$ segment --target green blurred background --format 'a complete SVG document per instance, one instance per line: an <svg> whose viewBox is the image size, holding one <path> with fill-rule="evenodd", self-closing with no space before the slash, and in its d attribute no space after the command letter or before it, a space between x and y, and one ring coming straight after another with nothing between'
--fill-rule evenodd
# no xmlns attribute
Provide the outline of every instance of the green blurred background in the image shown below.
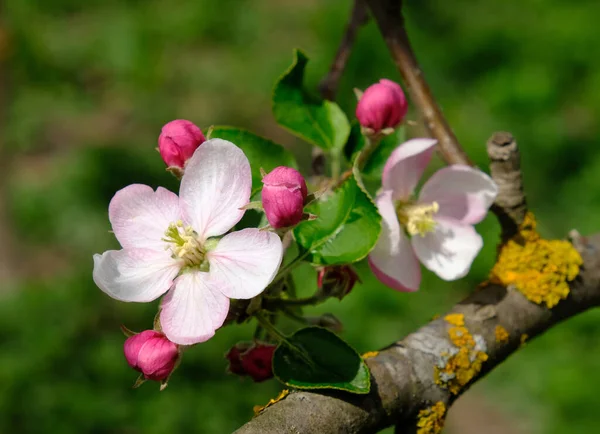
<svg viewBox="0 0 600 434"><path fill-rule="evenodd" d="M123 304L107 298L91 281L92 254L117 247L107 220L107 204L117 189L135 182L178 189L154 149L161 125L175 118L187 118L202 126L225 124L245 127L292 148L306 167L309 150L275 124L269 110L272 83L291 61L293 47L302 47L311 58L307 83L314 89L336 50L350 8L349 1L270 0L4 0L0 20L0 397L0 433L230 433L252 416L252 407L274 397L280 388L274 381L256 385L225 374L224 352L237 341L251 337L252 327L227 327L212 340L189 351L164 393L149 383L134 391L131 387L137 375L123 361L120 323L137 330L150 326L157 304ZM493 2L415 0L406 2L408 26L423 69L453 128L476 163L486 167L485 142L494 130L510 130L520 142L529 204L538 216L543 235L562 238L573 227L586 234L598 230L600 207L600 155L598 144L600 105L600 3L596 1L532 0ZM598 433L600 311L587 312L533 341L465 395L450 412L447 433ZM382 347L450 307L483 279L492 264L498 227L491 216L478 227L487 243L467 279L449 285L428 273L418 294L401 294L376 283L363 263L357 267L364 281L342 303L332 300L314 311L335 313L345 324L344 337L361 352ZM340 102L351 116L354 108L352 87L363 88L382 77L400 80L373 23L362 30L339 91ZM295 275L305 295L314 289L314 271L307 265Z"/></svg>

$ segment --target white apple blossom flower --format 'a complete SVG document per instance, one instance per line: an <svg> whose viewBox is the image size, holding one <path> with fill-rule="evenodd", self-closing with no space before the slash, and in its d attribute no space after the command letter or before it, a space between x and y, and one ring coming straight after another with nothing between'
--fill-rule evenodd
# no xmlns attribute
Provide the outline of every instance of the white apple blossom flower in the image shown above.
<svg viewBox="0 0 600 434"><path fill-rule="evenodd" d="M464 165L450 165L436 172L424 185L416 199L412 196L414 190L432 156L436 141L432 139L412 139L399 146L390 156L385 165L382 178L382 189L375 201L382 218L382 232L376 246L369 256L369 263L373 272L382 283L401 291L417 291L420 285L421 273L419 262L445 280L454 280L465 276L484 243L472 225L482 221L497 195L497 186L489 176L477 169Z"/></svg>
<svg viewBox="0 0 600 434"><path fill-rule="evenodd" d="M149 302L166 293L161 305L160 318L162 329L169 340L178 344L187 345L209 340L223 323L228 312L230 298L249 299L261 293L277 274L282 258L282 246L280 238L274 233L251 228L223 235L239 222L245 212L239 209L249 202L251 191L251 175L249 162L243 152L231 142L219 139L211 139L202 144L187 163L180 187L180 196L160 187L155 191L149 186L137 184L130 185L117 192L109 204L109 218L115 235L123 248L94 255L93 279L100 289L115 299L128 302Z"/></svg>

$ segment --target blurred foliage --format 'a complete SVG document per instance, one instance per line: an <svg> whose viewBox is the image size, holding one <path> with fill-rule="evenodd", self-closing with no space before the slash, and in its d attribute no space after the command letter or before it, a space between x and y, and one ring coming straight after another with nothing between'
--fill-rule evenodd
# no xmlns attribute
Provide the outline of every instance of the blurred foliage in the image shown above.
<svg viewBox="0 0 600 434"><path fill-rule="evenodd" d="M13 274L3 279L0 309L0 433L156 433L174 432L229 433L252 416L252 406L275 396L279 386L273 382L255 385L226 375L223 354L237 341L251 336L252 326L227 327L209 342L189 350L166 391L151 383L132 391L136 375L124 362L119 323L138 330L150 326L156 306L120 303L107 298L91 281L92 254L118 245L108 232L107 205L115 191L133 182L178 189L153 149L162 124L176 118L189 119L200 125L223 124L241 126L290 147L306 168L310 152L272 121L270 101L273 82L290 63L293 48L300 45L311 57L306 81L314 89L332 59L349 10L348 2L249 0L5 0L0 25L0 53L3 94L1 199L9 205L2 222L10 237L1 243ZM491 2L406 1L409 31L427 77L458 136L478 165L486 167L485 141L496 129L513 131L521 146L528 200L546 237L563 237L573 226L585 233L597 231L600 206L600 153L597 149L600 123L600 39L597 29L598 1L535 0ZM586 434L597 430L600 312L593 310L565 323L533 342L473 388L526 432ZM359 352L381 348L449 307L486 276L492 262L499 229L491 216L478 227L487 242L469 277L451 285L428 273L418 294L401 294L377 284L363 263L358 268L364 283L341 303L333 299L314 311L336 313L345 324L344 336ZM382 77L400 80L373 23L363 28L340 87L339 101L350 117L354 112L353 86L363 88ZM305 265L294 275L306 296L314 289L315 271Z"/></svg>

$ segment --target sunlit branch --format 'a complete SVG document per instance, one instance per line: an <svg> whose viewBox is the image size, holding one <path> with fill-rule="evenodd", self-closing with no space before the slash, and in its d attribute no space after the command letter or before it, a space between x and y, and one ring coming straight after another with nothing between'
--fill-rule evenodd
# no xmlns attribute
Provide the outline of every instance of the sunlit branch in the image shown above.
<svg viewBox="0 0 600 434"><path fill-rule="evenodd" d="M424 77L411 46L404 24L402 13L402 0L366 0L374 19L379 27L395 63L403 78L404 82L407 87L413 103L417 106L423 117L426 125L434 138L438 140L439 151L444 159L448 164L472 164L443 115L441 109L434 98L430 88Z"/></svg>

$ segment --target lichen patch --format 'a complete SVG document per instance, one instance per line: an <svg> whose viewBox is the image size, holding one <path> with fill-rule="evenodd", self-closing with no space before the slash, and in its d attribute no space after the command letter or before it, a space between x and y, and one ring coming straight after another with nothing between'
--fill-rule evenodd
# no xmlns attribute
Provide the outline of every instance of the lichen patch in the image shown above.
<svg viewBox="0 0 600 434"><path fill-rule="evenodd" d="M417 434L440 434L444 425L446 410L446 408L443 402L439 401L432 406L420 411L418 415L417 428Z"/></svg>
<svg viewBox="0 0 600 434"><path fill-rule="evenodd" d="M263 406L257 405L253 407L254 415L255 416L257 416L267 408L274 404L283 399L289 394L289 390L285 389L280 392L280 393L275 399L271 399L267 404Z"/></svg>
<svg viewBox="0 0 600 434"><path fill-rule="evenodd" d="M549 308L556 306L560 301L566 299L569 293L569 284L578 274L583 261L579 253L570 242L562 240L545 240L536 232L536 221L532 213L528 213L516 236L507 242L501 249L497 262L491 271L489 282L500 284L505 286L512 285L529 300L537 304L544 304Z"/></svg>
<svg viewBox="0 0 600 434"><path fill-rule="evenodd" d="M448 330L448 334L453 345L449 351L443 352L440 356L437 366L434 367L434 379L437 384L447 389L454 394L458 394L463 387L470 382L481 369L483 364L488 358L485 341L481 335L472 335L465 326L464 315L460 314L450 314L445 317L446 322L452 326Z"/></svg>
<svg viewBox="0 0 600 434"><path fill-rule="evenodd" d="M507 330L501 325L498 324L495 328L495 338L497 343L504 343L508 342L509 338L509 334Z"/></svg>
<svg viewBox="0 0 600 434"><path fill-rule="evenodd" d="M380 353L377 351L370 351L365 353L360 356L364 359L367 359L375 357Z"/></svg>

